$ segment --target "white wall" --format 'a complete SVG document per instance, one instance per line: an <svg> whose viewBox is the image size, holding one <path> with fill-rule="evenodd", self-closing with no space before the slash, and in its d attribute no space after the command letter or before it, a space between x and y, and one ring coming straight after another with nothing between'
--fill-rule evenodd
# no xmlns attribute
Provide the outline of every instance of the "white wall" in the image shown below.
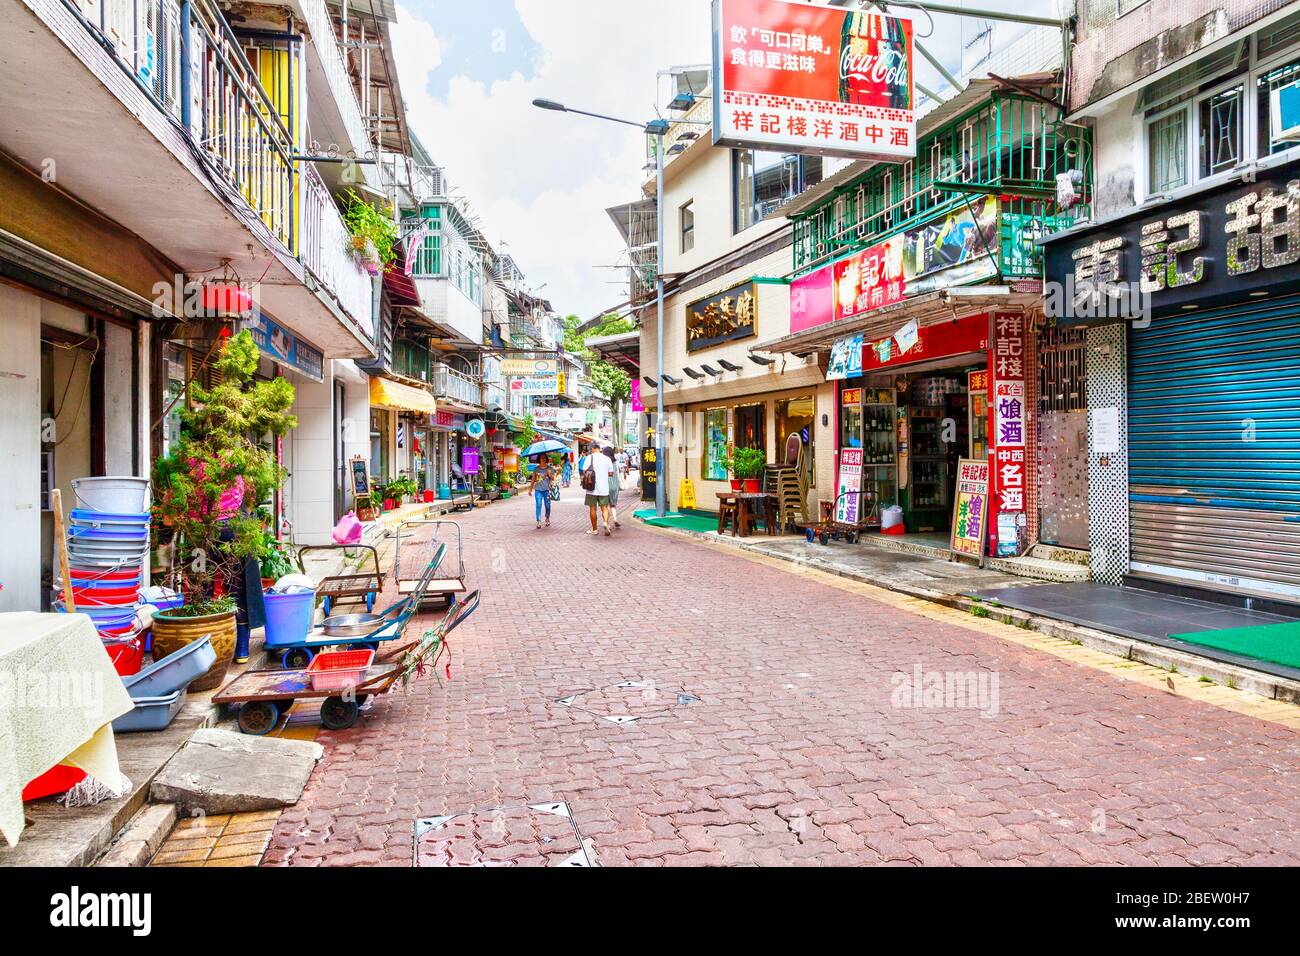
<svg viewBox="0 0 1300 956"><path fill-rule="evenodd" d="M134 447L133 396L132 392L134 355L131 331L119 326L105 322L101 360L104 364L105 474L123 476L136 474Z"/></svg>
<svg viewBox="0 0 1300 956"><path fill-rule="evenodd" d="M40 298L0 284L0 406L5 412L0 418L0 520L8 545L0 551L0 612L40 610L40 536L39 467L40 439Z"/></svg>
<svg viewBox="0 0 1300 956"><path fill-rule="evenodd" d="M328 374L324 382L318 383L295 374L289 374L296 393L292 411L298 418L298 426L285 437L285 460L291 475L285 486L286 513L292 525L292 541L296 544L329 543L334 521L334 479L333 472L332 379Z"/></svg>

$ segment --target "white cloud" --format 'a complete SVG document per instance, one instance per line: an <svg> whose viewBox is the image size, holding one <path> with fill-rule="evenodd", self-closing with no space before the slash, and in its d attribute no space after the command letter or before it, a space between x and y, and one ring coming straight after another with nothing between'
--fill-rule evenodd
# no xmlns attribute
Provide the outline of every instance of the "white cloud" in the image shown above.
<svg viewBox="0 0 1300 956"><path fill-rule="evenodd" d="M644 139L635 129L577 116L539 110L530 104L535 97L555 99L580 108L639 121L654 118L655 72L671 64L704 62L709 56L709 6L697 0L629 0L597 5L584 0L515 0L519 15L542 50L534 78L519 73L488 85L463 76L451 78L445 100L427 93L428 74L440 61L437 27L399 6L395 54L411 126L481 218L480 227L495 244L504 240L532 284L548 283L544 292L558 311L590 315L622 299L621 274L592 266L614 264L622 251L621 241L604 208L636 197L642 179Z"/></svg>

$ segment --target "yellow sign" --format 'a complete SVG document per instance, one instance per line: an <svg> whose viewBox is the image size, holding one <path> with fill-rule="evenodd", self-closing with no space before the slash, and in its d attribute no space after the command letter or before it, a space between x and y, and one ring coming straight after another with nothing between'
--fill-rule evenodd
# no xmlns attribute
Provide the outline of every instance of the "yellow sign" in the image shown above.
<svg viewBox="0 0 1300 956"><path fill-rule="evenodd" d="M683 478L680 483L678 509L696 508L696 500L695 491L692 480L688 478Z"/></svg>

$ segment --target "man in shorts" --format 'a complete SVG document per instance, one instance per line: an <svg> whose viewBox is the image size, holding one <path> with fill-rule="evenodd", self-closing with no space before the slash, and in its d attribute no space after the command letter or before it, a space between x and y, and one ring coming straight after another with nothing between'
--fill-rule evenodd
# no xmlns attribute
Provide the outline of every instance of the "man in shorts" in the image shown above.
<svg viewBox="0 0 1300 956"><path fill-rule="evenodd" d="M611 536L611 508L610 495L615 466L611 458L598 448L593 448L587 460L586 469L593 472L595 479L594 488L585 494L585 502L588 508L591 527L587 534L594 535L598 534L598 508L603 524L605 537Z"/></svg>

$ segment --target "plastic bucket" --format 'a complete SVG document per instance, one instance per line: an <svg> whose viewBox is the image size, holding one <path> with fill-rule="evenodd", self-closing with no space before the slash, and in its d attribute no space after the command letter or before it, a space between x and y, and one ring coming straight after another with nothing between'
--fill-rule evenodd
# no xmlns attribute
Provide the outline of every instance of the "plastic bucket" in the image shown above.
<svg viewBox="0 0 1300 956"><path fill-rule="evenodd" d="M72 480L71 485L78 502L93 511L110 513L118 515L129 514L142 514L148 510L149 479L130 477L91 477Z"/></svg>
<svg viewBox="0 0 1300 956"><path fill-rule="evenodd" d="M281 646L301 642L307 635L311 628L316 592L303 592L295 594L268 594L264 595L265 609L265 645L269 647Z"/></svg>

